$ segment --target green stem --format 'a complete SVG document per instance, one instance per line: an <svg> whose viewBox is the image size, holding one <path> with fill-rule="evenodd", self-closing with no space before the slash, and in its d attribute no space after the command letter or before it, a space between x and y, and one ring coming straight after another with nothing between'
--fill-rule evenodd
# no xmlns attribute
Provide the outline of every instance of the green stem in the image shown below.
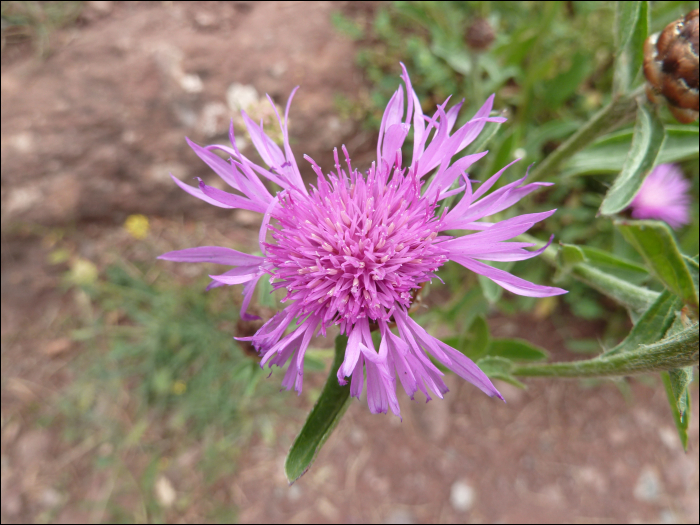
<svg viewBox="0 0 700 525"><path fill-rule="evenodd" d="M634 120L636 113L637 105L635 92L630 95L612 100L609 104L595 115L581 128L541 162L530 174L528 178L530 182L553 177L560 164L588 145L601 135Z"/></svg>
<svg viewBox="0 0 700 525"><path fill-rule="evenodd" d="M341 420L350 403L350 384L340 386L336 374L344 359L348 338L343 335L338 335L335 341L335 357L325 385L318 400L310 413L302 429L296 438L289 451L285 463L285 473L290 484L294 482L300 477L311 467L323 445Z"/></svg>
<svg viewBox="0 0 700 525"><path fill-rule="evenodd" d="M589 360L538 365L528 365L516 367L510 373L515 376L542 377L578 377L623 376L651 372L670 370L698 364L699 350L698 323L675 335L650 345L640 345L638 351L621 353L608 357L601 357Z"/></svg>

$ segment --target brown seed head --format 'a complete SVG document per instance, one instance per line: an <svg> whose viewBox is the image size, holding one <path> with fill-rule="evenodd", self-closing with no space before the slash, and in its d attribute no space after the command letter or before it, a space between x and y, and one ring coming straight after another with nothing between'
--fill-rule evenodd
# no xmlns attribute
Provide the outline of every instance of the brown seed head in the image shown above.
<svg viewBox="0 0 700 525"><path fill-rule="evenodd" d="M465 38L467 44L472 50L481 51L486 50L491 45L495 38L494 30L485 18L477 18L473 20L466 33Z"/></svg>
<svg viewBox="0 0 700 525"><path fill-rule="evenodd" d="M665 97L674 116L679 121L687 123L697 119L699 110L698 47L698 9L690 12L683 18L668 24L661 33L652 35L646 40L644 48L644 73L648 83L647 94L651 102L657 102L659 94Z"/></svg>

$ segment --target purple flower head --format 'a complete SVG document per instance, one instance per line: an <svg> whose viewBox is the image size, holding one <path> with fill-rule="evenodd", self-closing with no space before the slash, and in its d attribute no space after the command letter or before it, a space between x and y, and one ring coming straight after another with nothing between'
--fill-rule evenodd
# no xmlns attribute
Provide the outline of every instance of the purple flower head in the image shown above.
<svg viewBox="0 0 700 525"><path fill-rule="evenodd" d="M689 222L689 208L691 201L688 191L692 185L686 180L680 168L673 164L662 164L655 167L646 177L639 191L630 205L632 217L640 219L656 219L664 221L673 228L676 229Z"/></svg>
<svg viewBox="0 0 700 525"><path fill-rule="evenodd" d="M481 220L508 208L545 183L524 184L525 177L487 194L511 162L475 189L465 170L487 152L452 159L476 138L487 122L504 122L503 117L489 117L493 102L493 94L470 121L452 133L462 102L446 111L447 100L431 118L424 115L407 73L403 67L406 97L402 86L395 92L385 111L380 128L376 160L365 174L354 169L344 145L342 162L335 149L335 171L326 175L312 159L306 157L317 176L317 184L307 191L290 148L286 124L291 96L282 127L284 152L244 113L244 119L253 143L268 169L252 163L238 151L231 127L231 146L201 147L189 142L197 154L240 194L227 193L199 182L199 190L175 180L186 191L219 207L250 209L264 214L259 239L263 256L247 255L228 248L202 247L166 253L160 258L173 261L212 262L234 266L224 274L212 276L212 286L244 284L242 317L250 318L246 311L258 280L266 273L274 289L286 291L285 308L266 322L254 336L240 339L251 341L262 357L261 365L288 367L282 383L286 389L302 390L304 354L317 331L325 336L327 327L335 323L349 337L344 360L337 374L341 385L350 380L351 395L359 397L366 382L370 412L400 414L396 391L396 377L411 399L417 391L442 397L448 390L431 358L491 395L503 399L486 375L465 355L429 334L408 315L415 293L449 259L487 277L513 293L539 298L566 293L561 289L533 284L480 261L517 261L533 257L545 250L528 251L532 243L507 242L556 211L528 214L493 223ZM408 166L403 166L402 146L413 125L413 158ZM283 188L273 197L261 180L260 175ZM440 205L445 198L462 195L452 210ZM476 232L453 238L445 230L466 230ZM382 340L376 349L370 331L378 329ZM217 149L231 156L228 163L212 152Z"/></svg>

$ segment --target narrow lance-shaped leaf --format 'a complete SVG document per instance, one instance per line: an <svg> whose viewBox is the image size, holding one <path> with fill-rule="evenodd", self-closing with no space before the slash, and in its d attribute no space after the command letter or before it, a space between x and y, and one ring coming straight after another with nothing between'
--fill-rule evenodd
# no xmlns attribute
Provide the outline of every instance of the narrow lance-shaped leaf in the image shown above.
<svg viewBox="0 0 700 525"><path fill-rule="evenodd" d="M336 375L339 368L343 361L348 338L339 334L335 342L335 358L325 385L319 398L294 442L287 456L285 463L285 474L290 484L294 482L310 468L321 448L342 418L350 403L350 384L343 386L339 385Z"/></svg>
<svg viewBox="0 0 700 525"><path fill-rule="evenodd" d="M606 356L613 355L622 352L628 352L640 350L640 345L652 343L662 339L673 323L676 318L676 315L682 306L682 303L678 297L665 290L650 307L639 319L626 338L619 344L604 354Z"/></svg>
<svg viewBox="0 0 700 525"><path fill-rule="evenodd" d="M565 163L561 176L568 177L580 175L617 173L621 171L630 150L633 134L633 129L613 133L600 138L587 148L570 157ZM699 134L697 126L687 125L668 125L665 129L666 138L656 160L656 164L673 163L698 157L698 146Z"/></svg>
<svg viewBox="0 0 700 525"><path fill-rule="evenodd" d="M556 261L556 265L562 273L570 275L629 309L637 315L642 314L658 297L658 293L633 284L603 271L585 262L587 257L581 247L565 244L560 246Z"/></svg>
<svg viewBox="0 0 700 525"><path fill-rule="evenodd" d="M452 337L445 339L445 343L459 350L472 360L476 361L487 353L490 342L490 337L488 325L485 319L482 315L478 315L474 319L465 333L460 336Z"/></svg>
<svg viewBox="0 0 700 525"><path fill-rule="evenodd" d="M686 367L670 370L666 379L662 373L662 379L666 387L667 395L672 412L681 441L685 449L687 446L687 431L691 414L690 409L690 396L689 387L693 380L693 366ZM684 316L678 316L667 334L677 334L682 332L689 324L689 320ZM695 262L691 258L690 262Z"/></svg>
<svg viewBox="0 0 700 525"><path fill-rule="evenodd" d="M670 372L662 372L661 377L664 384L667 396L677 430L683 448L687 451L688 441L688 429L690 417L690 398L688 395L687 384L684 392L685 406L685 413L683 413L679 407L679 400L676 395L676 391L678 386L677 377L672 379L671 375L675 370ZM687 367L681 370L690 370L690 378L692 381L692 367Z"/></svg>
<svg viewBox="0 0 700 525"><path fill-rule="evenodd" d="M646 176L654 165L665 138L664 128L662 123L655 112L649 110L644 104L640 104L637 113L637 118L631 147L621 172L606 195L600 208L599 213L603 215L612 215L618 213L628 207L639 190Z"/></svg>
<svg viewBox="0 0 700 525"><path fill-rule="evenodd" d="M513 363L508 359L497 356L487 356L477 361L477 364L482 371L491 379L498 379L509 383L519 388L525 388L524 384L513 377L511 371L513 367Z"/></svg>
<svg viewBox="0 0 700 525"><path fill-rule="evenodd" d="M619 54L627 45L630 41L635 30L639 18L642 1L616 1L615 24L615 40L616 52Z"/></svg>
<svg viewBox="0 0 700 525"><path fill-rule="evenodd" d="M581 251L585 258L585 262L600 268L604 268L624 272L628 272L642 276L648 276L648 270L642 266L634 262L616 256L611 253L596 248L585 246L577 246Z"/></svg>
<svg viewBox="0 0 700 525"><path fill-rule="evenodd" d="M545 350L534 345L522 339L516 339L501 338L492 340L488 351L489 355L503 357L515 361L542 361L548 359L548 354Z"/></svg>
<svg viewBox="0 0 700 525"><path fill-rule="evenodd" d="M668 290L677 295L686 303L697 309L698 303L698 297L691 273L677 245L670 229L665 223L658 221L616 221L616 225L625 238L642 256L648 265Z"/></svg>
<svg viewBox="0 0 700 525"><path fill-rule="evenodd" d="M541 254L541 258L548 263L556 267L561 273L569 275L616 301L629 309L633 322L657 299L659 293L636 285L598 269L589 264L583 263L586 259L584 252L579 246L562 244L560 247L550 246ZM545 243L527 234L522 234L515 240L533 243L536 247L540 247Z"/></svg>
<svg viewBox="0 0 700 525"><path fill-rule="evenodd" d="M637 45L641 49L640 43L646 38L648 30L648 7L647 2L639 1L616 1L615 36L616 54L614 76L614 84L613 89L615 93L626 93L629 89L630 85L641 65Z"/></svg>
<svg viewBox="0 0 700 525"><path fill-rule="evenodd" d="M690 400L688 389L693 380L693 367L685 367L670 371L669 373L673 395L681 416L683 418L689 417L690 413L688 412Z"/></svg>
<svg viewBox="0 0 700 525"><path fill-rule="evenodd" d="M628 51L630 55L630 82L634 82L637 75L641 73L641 69L644 57L644 43L649 33L650 21L650 1L643 1L640 6L639 15L628 45Z"/></svg>
<svg viewBox="0 0 700 525"><path fill-rule="evenodd" d="M691 258L683 254L683 259L688 269L692 279L697 295L698 291L700 276L699 277L700 270L700 266L698 262L699 257L697 254L695 257Z"/></svg>

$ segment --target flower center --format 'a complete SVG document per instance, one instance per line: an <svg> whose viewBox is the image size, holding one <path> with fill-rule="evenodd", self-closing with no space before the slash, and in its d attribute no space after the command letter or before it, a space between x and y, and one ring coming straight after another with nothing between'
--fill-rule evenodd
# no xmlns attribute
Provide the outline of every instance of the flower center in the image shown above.
<svg viewBox="0 0 700 525"><path fill-rule="evenodd" d="M271 215L280 225L270 227L277 245L268 244L268 264L265 269L277 279L273 285L274 289L285 287L288 293L283 301L293 300L298 308L297 316L320 312L323 322L353 322L362 317L389 320L397 303L409 308L412 298L411 291L433 277L435 272L447 259L437 240L440 220L434 216L435 205L420 196L420 182L397 168L387 184L388 175L376 176L372 168L365 177L354 170L349 177L338 168L338 176L329 174L330 182L319 177L318 184L307 197L296 190L284 191L280 196L280 207Z"/></svg>

